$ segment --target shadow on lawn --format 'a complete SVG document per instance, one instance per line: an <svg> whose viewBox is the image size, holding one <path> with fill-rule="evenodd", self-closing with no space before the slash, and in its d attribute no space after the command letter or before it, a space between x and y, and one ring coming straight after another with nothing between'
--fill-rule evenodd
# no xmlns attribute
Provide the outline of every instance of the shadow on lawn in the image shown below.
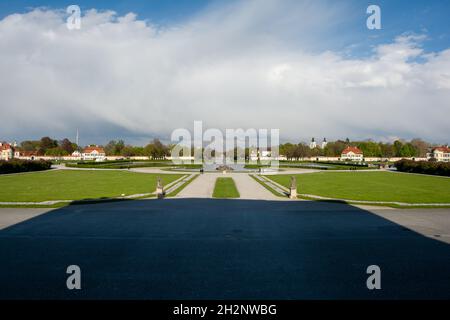
<svg viewBox="0 0 450 320"><path fill-rule="evenodd" d="M138 299L384 299L450 298L450 245L428 238L365 210L341 203L197 199L167 199L163 200L122 201L85 205L73 205L57 209L0 231L1 262L0 267L0 299L28 298L61 299L81 298ZM73 264L79 265L82 271L82 290L66 290L66 267ZM381 269L381 290L368 291L366 268L370 265L378 265Z"/></svg>

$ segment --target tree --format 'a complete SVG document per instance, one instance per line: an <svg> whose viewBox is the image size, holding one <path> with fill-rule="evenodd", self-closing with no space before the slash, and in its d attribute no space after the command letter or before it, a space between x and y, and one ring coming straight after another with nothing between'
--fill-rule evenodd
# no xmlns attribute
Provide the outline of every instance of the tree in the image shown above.
<svg viewBox="0 0 450 320"><path fill-rule="evenodd" d="M47 149L45 153L46 156L65 156L69 154L68 152L60 147L54 147L56 148Z"/></svg>
<svg viewBox="0 0 450 320"><path fill-rule="evenodd" d="M365 157L377 157L381 156L381 150L379 144L376 143L372 141L363 141L365 142L360 142L356 143L357 147L362 151L363 151Z"/></svg>
<svg viewBox="0 0 450 320"><path fill-rule="evenodd" d="M122 154L122 150L124 149L125 145L124 141L122 140L114 141L116 140L112 140L108 142L108 143L104 148L106 155L113 155L118 156Z"/></svg>
<svg viewBox="0 0 450 320"><path fill-rule="evenodd" d="M323 151L323 154L328 157L339 157L342 153L342 151L346 148L347 144L347 143L341 140L338 140L334 142L329 142L326 146Z"/></svg>
<svg viewBox="0 0 450 320"><path fill-rule="evenodd" d="M120 156L121 155L125 157L135 156L135 153L132 146L128 145L124 146L121 150Z"/></svg>
<svg viewBox="0 0 450 320"><path fill-rule="evenodd" d="M27 151L36 151L39 149L40 141L36 141L26 140L24 141L22 141L20 145L22 150Z"/></svg>
<svg viewBox="0 0 450 320"><path fill-rule="evenodd" d="M411 144L416 150L416 155L420 157L425 157L427 153L430 146L428 143L419 138L415 138L411 140Z"/></svg>
<svg viewBox="0 0 450 320"><path fill-rule="evenodd" d="M395 151L393 145L388 143L379 143L380 150L381 154L382 157L386 157L387 158L392 157L395 155Z"/></svg>
<svg viewBox="0 0 450 320"><path fill-rule="evenodd" d="M400 140L396 140L395 142L394 140L393 148L394 152L394 156L399 157L401 157L401 149L403 145L403 144Z"/></svg>
<svg viewBox="0 0 450 320"><path fill-rule="evenodd" d="M49 137L42 137L40 141L39 148L40 152L41 151L44 155L48 149L56 148L58 145L57 141L52 139Z"/></svg>
<svg viewBox="0 0 450 320"><path fill-rule="evenodd" d="M66 138L60 142L60 148L66 152L67 154L71 154L77 148L74 148L74 144L68 139Z"/></svg>
<svg viewBox="0 0 450 320"><path fill-rule="evenodd" d="M145 145L144 152L145 154L152 157L154 159L161 159L170 154L169 149L168 147L161 143L159 139L154 139L153 141L146 146Z"/></svg>
<svg viewBox="0 0 450 320"><path fill-rule="evenodd" d="M411 143L407 143L403 145L402 146L400 149L400 156L403 157L412 157L416 156L417 152L413 145Z"/></svg>

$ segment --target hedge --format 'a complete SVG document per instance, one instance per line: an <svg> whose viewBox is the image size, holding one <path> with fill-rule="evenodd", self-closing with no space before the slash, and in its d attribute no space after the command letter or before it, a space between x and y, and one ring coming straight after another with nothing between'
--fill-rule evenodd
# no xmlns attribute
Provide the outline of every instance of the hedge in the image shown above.
<svg viewBox="0 0 450 320"><path fill-rule="evenodd" d="M47 161L41 160L37 161L25 160L14 159L9 161L0 161L0 174L16 173L23 172L39 171L46 170L50 169L52 164L51 161Z"/></svg>
<svg viewBox="0 0 450 320"><path fill-rule="evenodd" d="M398 171L411 173L415 173L435 175L446 176L450 176L450 162L441 162L419 161L415 161L403 159L395 162L395 166Z"/></svg>

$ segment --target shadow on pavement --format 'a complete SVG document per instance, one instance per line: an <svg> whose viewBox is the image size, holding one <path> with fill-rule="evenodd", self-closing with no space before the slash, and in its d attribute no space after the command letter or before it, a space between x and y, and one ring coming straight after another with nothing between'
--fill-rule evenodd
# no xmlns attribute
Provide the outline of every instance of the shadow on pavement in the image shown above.
<svg viewBox="0 0 450 320"><path fill-rule="evenodd" d="M369 212L346 204L317 202L192 199L167 199L118 202L63 207L0 231L0 299L28 298L55 299L295 299L412 299L450 298L450 245L423 236ZM66 268L70 265L80 265L82 276L82 290L68 290L66 286ZM381 269L381 290L368 290L366 268L370 265L378 265Z"/></svg>

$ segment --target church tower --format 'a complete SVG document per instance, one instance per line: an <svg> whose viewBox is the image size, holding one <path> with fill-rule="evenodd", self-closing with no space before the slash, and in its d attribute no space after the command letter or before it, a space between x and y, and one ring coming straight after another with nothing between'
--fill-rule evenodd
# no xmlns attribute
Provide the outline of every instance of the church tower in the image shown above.
<svg viewBox="0 0 450 320"><path fill-rule="evenodd" d="M324 138L322 143L321 146L322 150L323 149L327 146L327 142L326 138Z"/></svg>
<svg viewBox="0 0 450 320"><path fill-rule="evenodd" d="M316 147L317 145L315 141L315 138L313 137L309 146L310 148L311 149L317 148Z"/></svg>

